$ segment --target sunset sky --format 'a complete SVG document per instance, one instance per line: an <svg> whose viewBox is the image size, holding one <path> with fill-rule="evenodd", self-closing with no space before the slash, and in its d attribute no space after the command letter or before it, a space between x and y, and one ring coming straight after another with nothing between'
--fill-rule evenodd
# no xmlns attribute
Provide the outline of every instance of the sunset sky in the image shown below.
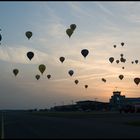
<svg viewBox="0 0 140 140"><path fill-rule="evenodd" d="M39 108L47 108L56 105L68 104L81 100L94 100L96 97L98 101L108 102L112 94L115 89L122 91L122 94L128 97L140 97L140 85L137 86L134 82L134 77L140 77L140 63L131 65L131 61L140 60L140 2L49 2L0 2L0 24L2 39L0 47L0 109L16 109ZM38 81L35 79L35 75L41 73L38 69L39 64L46 64L46 70ZM77 26L70 39L66 33L66 29L69 28L70 24L76 24ZM116 64L115 60L120 59L120 53L123 53L127 63L122 63ZM29 51L33 51L35 55L31 61L27 58L26 53ZM25 35L25 31L33 31L33 36L29 41ZM88 49L89 53L85 60L81 53L81 49ZM19 69L19 73L16 78L12 71L15 67ZM62 55L66 58L63 64L58 60ZM71 78L68 73L70 69L74 70L74 74ZM114 57L115 61L111 64L109 61L109 57ZM122 81L117 77L121 74L125 75ZM105 84L100 78L104 78L108 81ZM52 78L48 80L47 74L51 74ZM77 78L79 82L77 86L74 82ZM87 89L83 88L86 83L89 87ZM122 48L121 42L126 43ZM112 47L117 44L116 48ZM121 69L124 65L125 69Z"/></svg>

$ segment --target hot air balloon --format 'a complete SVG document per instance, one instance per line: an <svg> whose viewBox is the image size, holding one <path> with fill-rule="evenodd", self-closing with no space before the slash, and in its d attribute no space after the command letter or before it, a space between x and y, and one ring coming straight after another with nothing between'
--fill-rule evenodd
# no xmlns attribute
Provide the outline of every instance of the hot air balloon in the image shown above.
<svg viewBox="0 0 140 140"><path fill-rule="evenodd" d="M37 75L35 76L38 81L40 79L40 75Z"/></svg>
<svg viewBox="0 0 140 140"><path fill-rule="evenodd" d="M80 82L77 80L74 81L76 85L77 84Z"/></svg>
<svg viewBox="0 0 140 140"><path fill-rule="evenodd" d="M126 58L125 60L122 56L122 58L120 58L120 61L124 63L126 62Z"/></svg>
<svg viewBox="0 0 140 140"><path fill-rule="evenodd" d="M106 82L106 79L102 78L102 81L105 82Z"/></svg>
<svg viewBox="0 0 140 140"><path fill-rule="evenodd" d="M70 27L73 31L76 29L76 25L75 24L71 24Z"/></svg>
<svg viewBox="0 0 140 140"><path fill-rule="evenodd" d="M27 56L29 59L30 60L34 57L34 53L33 52L29 52L28 51Z"/></svg>
<svg viewBox="0 0 140 140"><path fill-rule="evenodd" d="M122 42L121 45L124 46L124 42Z"/></svg>
<svg viewBox="0 0 140 140"><path fill-rule="evenodd" d="M119 62L119 60L116 60L117 65Z"/></svg>
<svg viewBox="0 0 140 140"><path fill-rule="evenodd" d="M33 35L31 31L27 31L25 34L28 39L29 40L32 36Z"/></svg>
<svg viewBox="0 0 140 140"><path fill-rule="evenodd" d="M123 59L123 63L127 62L126 61L126 59Z"/></svg>
<svg viewBox="0 0 140 140"><path fill-rule="evenodd" d="M114 60L114 58L112 57L110 57L109 60L112 64Z"/></svg>
<svg viewBox="0 0 140 140"><path fill-rule="evenodd" d="M46 68L47 67L43 64L40 64L42 65L38 65L40 66L38 67L40 72L42 73L40 74L43 74Z"/></svg>
<svg viewBox="0 0 140 140"><path fill-rule="evenodd" d="M48 76L47 74L47 78L50 79L51 77L50 73Z"/></svg>
<svg viewBox="0 0 140 140"><path fill-rule="evenodd" d="M125 61L123 59L125 58L121 57L120 60L121 62Z"/></svg>
<svg viewBox="0 0 140 140"><path fill-rule="evenodd" d="M64 57L60 57L59 59L62 63L66 60L65 59Z"/></svg>
<svg viewBox="0 0 140 140"><path fill-rule="evenodd" d="M140 82L140 78L136 77L135 79L134 77L134 81L137 86Z"/></svg>
<svg viewBox="0 0 140 140"><path fill-rule="evenodd" d="M69 70L68 72L71 77L74 73L74 71L73 70Z"/></svg>
<svg viewBox="0 0 140 140"><path fill-rule="evenodd" d="M2 37L0 33L0 42L2 39Z"/></svg>
<svg viewBox="0 0 140 140"><path fill-rule="evenodd" d="M67 29L66 32L69 37L70 38L73 33L73 30L71 29Z"/></svg>
<svg viewBox="0 0 140 140"><path fill-rule="evenodd" d="M88 88L88 85L85 85L85 88Z"/></svg>
<svg viewBox="0 0 140 140"><path fill-rule="evenodd" d="M138 62L138 60L135 60L136 65Z"/></svg>
<svg viewBox="0 0 140 140"><path fill-rule="evenodd" d="M123 75L119 75L119 79L121 80L125 77Z"/></svg>
<svg viewBox="0 0 140 140"><path fill-rule="evenodd" d="M19 70L17 69L13 69L13 72L16 77L19 72Z"/></svg>
<svg viewBox="0 0 140 140"><path fill-rule="evenodd" d="M86 57L89 53L90 52L86 49L82 49L84 50L81 50L81 54L86 58Z"/></svg>
<svg viewBox="0 0 140 140"><path fill-rule="evenodd" d="M112 46L115 48L116 48L116 45Z"/></svg>

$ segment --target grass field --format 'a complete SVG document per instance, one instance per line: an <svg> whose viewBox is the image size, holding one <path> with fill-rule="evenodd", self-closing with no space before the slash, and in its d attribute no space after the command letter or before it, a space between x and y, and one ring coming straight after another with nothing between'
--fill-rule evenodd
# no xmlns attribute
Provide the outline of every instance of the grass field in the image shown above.
<svg viewBox="0 0 140 140"><path fill-rule="evenodd" d="M101 112L97 111L99 112L32 112L32 114L44 116L52 117L56 117L69 118L91 118L104 115L115 114L113 115L118 114L120 113L116 112Z"/></svg>
<svg viewBox="0 0 140 140"><path fill-rule="evenodd" d="M129 122L125 122L126 125L135 126L136 126L140 127L140 121L131 121Z"/></svg>

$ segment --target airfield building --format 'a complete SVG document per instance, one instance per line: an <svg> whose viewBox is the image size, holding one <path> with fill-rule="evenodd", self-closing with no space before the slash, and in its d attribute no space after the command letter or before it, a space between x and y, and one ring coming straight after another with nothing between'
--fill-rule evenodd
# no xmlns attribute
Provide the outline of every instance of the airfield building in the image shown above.
<svg viewBox="0 0 140 140"><path fill-rule="evenodd" d="M111 95L110 104L110 108L113 110L117 110L121 107L127 105L131 105L140 104L140 98L126 98L125 95L121 95L121 91L114 91L112 97Z"/></svg>

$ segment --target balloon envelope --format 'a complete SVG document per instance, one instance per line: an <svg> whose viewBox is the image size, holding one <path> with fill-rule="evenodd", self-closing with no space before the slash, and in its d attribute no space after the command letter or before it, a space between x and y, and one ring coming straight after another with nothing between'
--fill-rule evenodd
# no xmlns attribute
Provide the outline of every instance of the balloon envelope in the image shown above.
<svg viewBox="0 0 140 140"><path fill-rule="evenodd" d="M68 72L71 77L74 73L74 71L73 70L69 70Z"/></svg>
<svg viewBox="0 0 140 140"><path fill-rule="evenodd" d="M0 33L0 42L2 39L2 37Z"/></svg>
<svg viewBox="0 0 140 140"><path fill-rule="evenodd" d="M13 69L13 72L15 76L19 73L19 70L17 69Z"/></svg>
<svg viewBox="0 0 140 140"><path fill-rule="evenodd" d="M114 58L112 57L110 57L109 60L112 64L114 60Z"/></svg>
<svg viewBox="0 0 140 140"><path fill-rule="evenodd" d="M25 34L28 39L30 39L32 36L33 35L31 31L27 31Z"/></svg>
<svg viewBox="0 0 140 140"><path fill-rule="evenodd" d="M37 75L35 76L38 81L40 79L40 75Z"/></svg>
<svg viewBox="0 0 140 140"><path fill-rule="evenodd" d="M125 58L121 57L120 60L121 62L125 61L123 59Z"/></svg>
<svg viewBox="0 0 140 140"><path fill-rule="evenodd" d="M29 52L28 51L27 56L30 60L34 57L34 53L33 52Z"/></svg>
<svg viewBox="0 0 140 140"><path fill-rule="evenodd" d="M102 78L102 81L105 82L106 82L106 79Z"/></svg>
<svg viewBox="0 0 140 140"><path fill-rule="evenodd" d="M138 60L135 60L136 65L138 62Z"/></svg>
<svg viewBox="0 0 140 140"><path fill-rule="evenodd" d="M124 46L124 42L122 42L121 45Z"/></svg>
<svg viewBox="0 0 140 140"><path fill-rule="evenodd" d="M76 25L75 24L71 24L70 27L73 31L76 29Z"/></svg>
<svg viewBox="0 0 140 140"><path fill-rule="evenodd" d="M51 77L50 73L48 76L47 74L47 78L50 79Z"/></svg>
<svg viewBox="0 0 140 140"><path fill-rule="evenodd" d="M59 59L62 63L66 60L65 59L64 57L60 57Z"/></svg>
<svg viewBox="0 0 140 140"><path fill-rule="evenodd" d="M42 74L43 74L46 68L47 67L43 64L42 64L40 65L39 66L39 70L41 73Z"/></svg>
<svg viewBox="0 0 140 140"><path fill-rule="evenodd" d="M116 48L116 45L112 46L115 48Z"/></svg>
<svg viewBox="0 0 140 140"><path fill-rule="evenodd" d="M81 54L86 58L86 57L89 53L90 52L86 49L82 49L84 50L81 50Z"/></svg>
<svg viewBox="0 0 140 140"><path fill-rule="evenodd" d="M119 62L119 60L116 60L117 65Z"/></svg>
<svg viewBox="0 0 140 140"><path fill-rule="evenodd" d="M70 38L73 33L73 30L71 29L67 29L66 32L69 37Z"/></svg>
<svg viewBox="0 0 140 140"><path fill-rule="evenodd" d="M75 84L78 84L80 82L77 80L75 80Z"/></svg>
<svg viewBox="0 0 140 140"><path fill-rule="evenodd" d="M121 80L125 77L123 75L119 75L120 80Z"/></svg>
<svg viewBox="0 0 140 140"><path fill-rule="evenodd" d="M124 63L126 62L126 58L125 60L122 56L122 58L120 58L120 61Z"/></svg>
<svg viewBox="0 0 140 140"><path fill-rule="evenodd" d="M88 85L85 85L85 88L88 88Z"/></svg>
<svg viewBox="0 0 140 140"><path fill-rule="evenodd" d="M140 82L140 78L136 77L135 79L134 77L134 81L137 86Z"/></svg>

